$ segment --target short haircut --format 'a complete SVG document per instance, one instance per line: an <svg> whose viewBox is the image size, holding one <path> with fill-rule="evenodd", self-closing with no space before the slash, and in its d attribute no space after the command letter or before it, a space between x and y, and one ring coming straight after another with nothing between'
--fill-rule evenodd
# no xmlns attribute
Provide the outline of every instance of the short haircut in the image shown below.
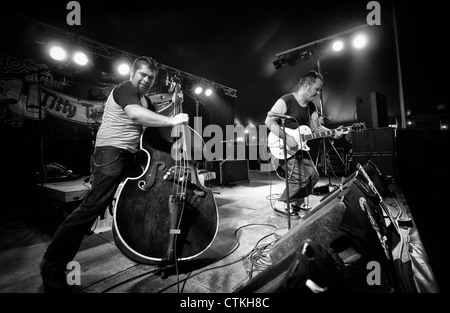
<svg viewBox="0 0 450 313"><path fill-rule="evenodd" d="M324 81L323 76L319 73L315 71L311 70L302 76L299 81L298 84L299 87L302 86L315 83L316 80L319 79L323 82Z"/></svg>
<svg viewBox="0 0 450 313"><path fill-rule="evenodd" d="M157 74L159 70L159 64L153 58L146 56L143 56L136 58L132 66L132 70L135 71L139 70L141 67L145 66L152 70Z"/></svg>

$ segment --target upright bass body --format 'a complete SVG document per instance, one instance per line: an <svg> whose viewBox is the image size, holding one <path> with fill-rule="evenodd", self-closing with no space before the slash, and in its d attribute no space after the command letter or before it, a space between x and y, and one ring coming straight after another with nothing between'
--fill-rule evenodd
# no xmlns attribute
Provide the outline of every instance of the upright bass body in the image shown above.
<svg viewBox="0 0 450 313"><path fill-rule="evenodd" d="M172 256L178 260L187 260L197 257L209 247L217 234L219 217L216 203L212 191L199 183L196 166L191 162L185 162L186 167L180 167L171 155L172 143L161 136L161 129L148 127L143 133L141 139L141 152L145 153L146 164L142 164L143 172L140 176L126 179L123 183L118 195L115 207L112 231L115 242L122 253L135 262L145 264L163 264L171 263ZM183 185L183 195L178 199L174 199L174 191L179 185Z"/></svg>

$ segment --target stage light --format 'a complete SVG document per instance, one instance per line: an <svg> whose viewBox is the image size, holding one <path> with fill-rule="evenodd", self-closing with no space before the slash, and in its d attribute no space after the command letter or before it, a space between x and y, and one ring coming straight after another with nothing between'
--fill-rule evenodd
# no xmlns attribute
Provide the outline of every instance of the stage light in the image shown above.
<svg viewBox="0 0 450 313"><path fill-rule="evenodd" d="M285 56L280 56L277 60L273 62L273 64L276 70L277 70L283 67L287 62L288 61Z"/></svg>
<svg viewBox="0 0 450 313"><path fill-rule="evenodd" d="M113 62L112 67L114 72L122 76L129 75L131 68L132 61L128 58L121 55L120 55L113 57Z"/></svg>
<svg viewBox="0 0 450 313"><path fill-rule="evenodd" d="M89 61L89 60L87 56L84 52L78 51L73 54L73 61L78 64L83 66L87 64Z"/></svg>
<svg viewBox="0 0 450 313"><path fill-rule="evenodd" d="M203 89L202 87L198 86L199 87L196 87L194 92L196 93L194 94L198 94L202 93Z"/></svg>
<svg viewBox="0 0 450 313"><path fill-rule="evenodd" d="M68 67L73 62L79 65L85 66L90 62L86 54L81 49L76 47L72 44L66 43L60 40L53 39L48 41L48 44L46 44L47 50L51 58L55 60L64 63L57 66L60 69ZM71 59L69 59L69 55L71 55ZM40 42L38 43L45 44Z"/></svg>
<svg viewBox="0 0 450 313"><path fill-rule="evenodd" d="M49 50L50 56L54 59L58 61L62 61L66 59L67 58L67 54L66 50L62 47L58 45L54 45L49 48Z"/></svg>
<svg viewBox="0 0 450 313"><path fill-rule="evenodd" d="M312 52L308 50L301 52L300 57L303 60L310 60L312 56Z"/></svg>
<svg viewBox="0 0 450 313"><path fill-rule="evenodd" d="M356 49L360 49L364 48L367 45L368 41L368 37L364 34L358 34L354 37L353 42L353 47Z"/></svg>
<svg viewBox="0 0 450 313"><path fill-rule="evenodd" d="M341 51L344 47L344 42L341 40L337 40L332 43L332 50L336 52L337 52Z"/></svg>
<svg viewBox="0 0 450 313"><path fill-rule="evenodd" d="M277 70L283 67L283 65L280 60L277 60L273 61L273 64L276 70Z"/></svg>
<svg viewBox="0 0 450 313"><path fill-rule="evenodd" d="M342 51L349 44L345 43L348 39L349 34L357 34L354 38L353 43L355 49L362 49L368 44L369 40L368 35L359 30L368 26L365 24L346 31L320 39L310 43L294 48L276 54L277 60L273 61L273 65L277 70L283 67L286 62L291 66L293 66L299 62L311 60L314 56L318 61L332 51L335 52Z"/></svg>
<svg viewBox="0 0 450 313"><path fill-rule="evenodd" d="M130 65L126 63L123 63L118 65L117 70L120 75L126 75L130 73Z"/></svg>
<svg viewBox="0 0 450 313"><path fill-rule="evenodd" d="M213 90L207 83L203 82L198 82L193 84L192 89L196 95L203 95L207 97L209 97L213 94Z"/></svg>

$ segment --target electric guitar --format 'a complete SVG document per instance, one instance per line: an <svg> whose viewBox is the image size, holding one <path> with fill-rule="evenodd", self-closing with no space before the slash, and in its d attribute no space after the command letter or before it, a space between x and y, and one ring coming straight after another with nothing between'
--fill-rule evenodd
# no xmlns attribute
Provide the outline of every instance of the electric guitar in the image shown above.
<svg viewBox="0 0 450 313"><path fill-rule="evenodd" d="M288 147L286 152L288 158L294 155L298 151L302 150L305 151L309 151L310 149L307 144L307 140L315 139L332 136L337 132L342 132L345 134L351 131L359 131L365 128L365 123L355 123L353 125L330 130L312 133L311 129L307 125L302 125L296 129L292 129L288 128L285 129L286 133L294 137L298 145L296 150L294 151ZM274 133L270 132L268 136L268 146L272 155L278 159L284 159L284 143L283 139L278 137Z"/></svg>

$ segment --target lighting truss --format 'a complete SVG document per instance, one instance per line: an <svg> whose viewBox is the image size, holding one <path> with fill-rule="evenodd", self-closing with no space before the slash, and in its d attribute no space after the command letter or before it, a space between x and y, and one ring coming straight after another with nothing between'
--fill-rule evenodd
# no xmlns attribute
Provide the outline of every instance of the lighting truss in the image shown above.
<svg viewBox="0 0 450 313"><path fill-rule="evenodd" d="M277 59L273 62L275 69L279 69L286 63L291 66L295 65L297 63L301 60L305 61L311 59L312 55L318 54L318 57L322 56L327 50L327 44L333 40L339 37L347 35L362 29L368 27L367 23L354 28L314 41L276 54Z"/></svg>
<svg viewBox="0 0 450 313"><path fill-rule="evenodd" d="M100 57L112 60L115 60L118 56L127 58L131 60L137 58L138 56L134 54L94 41L85 37L77 35L32 19L13 13L11 13L25 20L27 25L31 28L35 36L39 37L43 37L47 34L56 35L71 42L75 42L80 45L84 46L89 52ZM231 88L206 79L169 66L164 64L160 65L167 70L168 74L175 75L175 74L182 78L193 81L197 80L201 80L218 89L222 89L224 91L225 95L236 98L237 96L237 90Z"/></svg>

